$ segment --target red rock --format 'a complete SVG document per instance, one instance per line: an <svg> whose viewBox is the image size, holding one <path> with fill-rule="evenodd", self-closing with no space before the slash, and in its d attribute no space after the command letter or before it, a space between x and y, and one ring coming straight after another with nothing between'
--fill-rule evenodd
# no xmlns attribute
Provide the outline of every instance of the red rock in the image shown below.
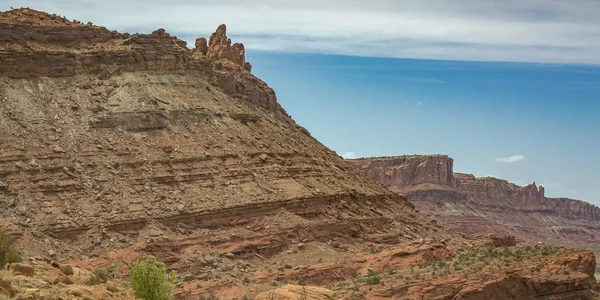
<svg viewBox="0 0 600 300"><path fill-rule="evenodd" d="M372 178L386 185L392 190L403 194L422 212L434 218L441 224L470 236L480 236L494 233L498 236L514 235L520 241L535 243L540 240L554 239L555 245L563 242L593 246L600 244L600 208L582 201L563 198L546 198L544 188L533 183L523 187L498 178L488 177L477 178L471 174L453 173L454 160L446 155L412 156L388 157L348 160ZM503 224L514 224L510 228Z"/></svg>
<svg viewBox="0 0 600 300"><path fill-rule="evenodd" d="M208 47L206 38L201 37L201 38L196 39L195 46L195 51L204 55L206 55L208 50Z"/></svg>

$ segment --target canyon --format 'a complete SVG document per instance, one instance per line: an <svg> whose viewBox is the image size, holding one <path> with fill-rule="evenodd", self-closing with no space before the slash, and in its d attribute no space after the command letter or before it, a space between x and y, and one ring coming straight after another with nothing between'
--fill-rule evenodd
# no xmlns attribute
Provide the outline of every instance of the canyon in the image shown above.
<svg viewBox="0 0 600 300"><path fill-rule="evenodd" d="M392 190L405 195L417 208L421 212L433 218L444 226L470 236L477 236L489 234L517 236L519 242L526 244L545 243L560 245L597 248L600 243L600 208L592 204L583 201L564 198L546 198L544 187L532 183L526 186L519 186L502 179L491 177L476 178L473 174L454 173L454 160L446 155L413 155L407 156L355 159L349 161L362 170L370 177L388 186Z"/></svg>
<svg viewBox="0 0 600 300"><path fill-rule="evenodd" d="M129 34L26 8L0 12L0 226L16 238L26 257L24 268L34 268L33 276L13 273L11 279L0 278L0 294L23 299L132 299L127 279L130 264L146 254L152 254L181 276L174 295L178 299L195 299L212 293L223 299L250 297L270 299L271 292L280 295L278 299L297 299L307 288L311 299L385 299L389 298L492 299L595 299L594 252L552 246L520 248L510 244L499 250L490 237L473 238L451 231L423 215L404 197L373 179L315 139L280 107L273 89L252 74L252 66L245 58L245 47L228 39L226 25L222 25L208 38L197 38L193 49L187 49L187 43L159 28L150 34ZM110 271L110 280L102 285L86 286L86 277L100 267ZM452 193L451 186L440 186Z"/></svg>

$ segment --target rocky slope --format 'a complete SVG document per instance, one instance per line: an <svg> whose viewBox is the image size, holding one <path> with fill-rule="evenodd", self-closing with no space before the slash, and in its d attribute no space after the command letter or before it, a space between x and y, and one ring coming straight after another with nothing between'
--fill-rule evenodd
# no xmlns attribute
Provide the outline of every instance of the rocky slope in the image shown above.
<svg viewBox="0 0 600 300"><path fill-rule="evenodd" d="M471 235L481 235L490 233L505 234L509 233L521 237L522 241L535 242L541 241L567 245L596 246L600 241L600 208L582 201L563 198L549 198L545 196L543 187L533 183L523 187L492 177L476 178L472 174L453 173L453 159L444 155L434 156L413 156L391 157L349 160L354 164L365 171L367 175L387 185L393 190L405 194L411 202L417 206L418 210L459 231Z"/></svg>
<svg viewBox="0 0 600 300"><path fill-rule="evenodd" d="M113 231L135 231L154 221L172 227L180 225L209 228L244 223L256 216L274 214L283 208L309 218L316 218L328 214L328 208L351 200L355 204L371 202L375 212L360 214L360 218L380 218L386 214L375 209L411 210L405 200L373 182L323 146L293 121L277 103L273 90L249 72L250 64L244 61L244 47L227 39L225 26L221 25L209 40L198 39L194 50L187 50L184 42L160 29L149 35L120 34L101 27L84 25L30 10L15 10L0 15L0 29L3 39L0 44L0 114L0 178L2 185L3 216L61 239L71 239L99 225ZM347 213L351 219L363 208L353 207Z"/></svg>
<svg viewBox="0 0 600 300"><path fill-rule="evenodd" d="M15 234L26 254L59 260L86 272L105 265L119 285L126 279L129 263L149 252L180 273L182 282L177 289L177 299L197 299L200 294L214 293L225 299L253 296L282 284L304 281L312 285L341 284L370 274L369 269L386 261L397 269L432 261L456 260L460 248L490 247L486 241L461 238L418 213L406 199L373 180L314 139L306 130L295 123L278 104L273 89L252 74L243 45L231 42L222 24L209 39L197 38L194 49L188 49L185 42L159 29L150 34L125 34L28 9L19 9L0 13L0 225ZM486 287L486 271L471 276L469 282L450 280L451 290L422 292L428 281L407 282L414 292L391 289L369 289L368 285L336 292L335 298L375 298L373 291L387 295L436 295L480 297L484 292L463 291L468 286ZM594 280L587 270L594 269L592 252L577 252L586 259L580 263L569 249L550 258L572 273L554 285L564 294L591 297ZM88 299L97 292L110 299L128 295L126 284L116 292L103 288L81 288L82 278L72 278L73 283L40 278L33 283L13 273L17 292L21 296L32 288L49 295L62 294L72 283L80 291L67 297ZM529 294L548 298L559 290L531 287ZM549 278L539 280L542 288L555 280ZM56 272L40 262L40 268Z"/></svg>

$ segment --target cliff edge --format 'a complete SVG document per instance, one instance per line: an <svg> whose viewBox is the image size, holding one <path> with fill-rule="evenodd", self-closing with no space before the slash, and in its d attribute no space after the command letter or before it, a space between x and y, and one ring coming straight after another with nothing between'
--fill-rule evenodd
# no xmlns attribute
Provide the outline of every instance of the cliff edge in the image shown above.
<svg viewBox="0 0 600 300"><path fill-rule="evenodd" d="M600 240L600 208L592 204L583 201L565 198L546 198L544 188L533 183L526 186L519 186L502 179L491 177L476 178L473 174L453 173L453 159L445 155L405 156L357 159L348 160L374 179L385 184L395 191L406 195L411 202L417 206L418 210L437 219L444 224L468 235L484 235L489 233L504 234L513 234L528 242L549 241L560 244L591 246L595 247Z"/></svg>

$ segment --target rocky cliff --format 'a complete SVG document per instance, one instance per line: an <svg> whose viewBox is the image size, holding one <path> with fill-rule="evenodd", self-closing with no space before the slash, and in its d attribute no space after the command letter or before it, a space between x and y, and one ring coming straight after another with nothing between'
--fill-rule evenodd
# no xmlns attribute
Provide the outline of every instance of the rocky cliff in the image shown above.
<svg viewBox="0 0 600 300"><path fill-rule="evenodd" d="M544 241L557 239L557 243L592 245L600 240L600 208L582 201L564 198L549 198L545 196L543 187L533 183L526 186L519 186L498 178L489 177L477 178L472 174L453 173L453 159L443 154L433 156L408 156L373 158L349 160L373 178L387 185L393 190L405 194L420 211L437 218L443 223L466 234L477 235L493 232L502 234L511 233L530 241Z"/></svg>
<svg viewBox="0 0 600 300"><path fill-rule="evenodd" d="M200 37L191 51L183 42L160 28L151 34L125 34L28 9L19 9L0 14L0 168L2 216L22 226L37 229L60 239L74 239L93 228L100 227L119 232L134 232L155 221L168 227L211 228L246 223L254 217L276 214L283 208L311 219L329 216L337 205L352 203L346 216L341 209L333 214L341 218L380 218L395 219L397 214L413 210L406 200L374 182L310 136L306 130L295 123L278 104L273 90L251 73L242 44L232 44L222 24L207 42Z"/></svg>
<svg viewBox="0 0 600 300"><path fill-rule="evenodd" d="M453 160L447 156L443 155L437 155L435 156L404 156L380 158L371 160L367 159L361 159L351 160L351 162L363 169L369 176L393 188L400 188L424 184L433 184L451 187L455 187L455 179L453 175Z"/></svg>
<svg viewBox="0 0 600 300"><path fill-rule="evenodd" d="M19 238L19 244L32 258L28 260L37 270L33 278L13 277L11 282L0 281L15 297L49 299L126 299L125 286L110 282L101 287L85 287L83 275L100 266L107 268L115 282L125 281L130 263L149 252L181 274L176 291L176 299L194 299L213 293L224 299L251 297L287 282L339 286L336 298L414 297L419 295L472 298L483 297L489 290L512 285L511 277L501 275L504 267L499 262L477 267L477 274L450 274L439 284L443 290L430 289L432 272L409 283L391 275L390 266L408 276L408 268L458 261L458 249L489 247L489 241L463 238L419 214L405 198L372 179L314 139L282 110L271 87L253 75L242 45L227 38L225 24L207 39L197 38L194 50L161 28L149 34L126 34L28 9L19 9L0 13L0 225ZM594 279L590 274L594 260L592 252L562 250L539 259L557 275L531 283L532 267L519 271L516 281L527 285L527 290L516 294L549 297L555 294L589 296ZM372 290L373 273L385 272L387 285ZM54 267L66 262L74 266L78 276L68 275ZM437 180L451 182L450 168L438 167ZM558 270L572 272L572 276L559 278ZM418 183L430 180L424 169L416 168L425 173ZM514 293L495 293L501 298Z"/></svg>

